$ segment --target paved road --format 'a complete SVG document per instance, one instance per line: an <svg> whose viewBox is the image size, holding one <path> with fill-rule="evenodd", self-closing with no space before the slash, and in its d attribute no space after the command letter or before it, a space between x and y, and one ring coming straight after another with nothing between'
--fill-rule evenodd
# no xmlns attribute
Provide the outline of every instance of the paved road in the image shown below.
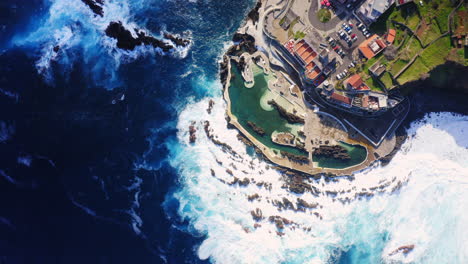
<svg viewBox="0 0 468 264"><path fill-rule="evenodd" d="M320 22L318 18L316 12L320 9L319 2L316 0L312 0L310 8L308 13L309 19L310 22L313 27L321 31L329 31L335 29L335 28L341 21L341 20L345 19L348 14L341 8L343 7L338 7L337 13L335 17L332 18L329 22L325 23Z"/></svg>

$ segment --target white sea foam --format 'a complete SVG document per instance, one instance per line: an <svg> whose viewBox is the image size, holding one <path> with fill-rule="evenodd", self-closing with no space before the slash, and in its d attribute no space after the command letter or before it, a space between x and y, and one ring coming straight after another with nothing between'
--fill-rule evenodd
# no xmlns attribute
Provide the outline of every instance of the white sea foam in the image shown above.
<svg viewBox="0 0 468 264"><path fill-rule="evenodd" d="M468 174L468 155L466 133L468 126L468 117L458 116L450 113L430 114L421 121L413 123L408 132L410 137L388 166L383 167L378 164L355 175L355 180L341 179L337 182L321 180L310 183L320 191L317 197L308 192L297 195L284 190L282 176L276 171L268 168L268 164L248 155L246 146L236 139L237 130L227 129L224 117L226 105L220 97L214 97L215 104L211 115L207 113L208 99L188 104L179 116L178 129L179 145L172 146L172 165L179 169L182 188L173 195L180 201L179 215L190 221L193 228L207 237L197 249L200 259L209 259L214 263L327 263L340 257L344 251L349 263L409 262L420 263L463 263L468 261ZM286 198L295 204L298 196L310 203L318 203L319 207L301 212L290 210L280 210L272 203ZM221 141L229 144L238 155L223 150L211 142L204 134L203 125L204 120L209 120L212 133ZM234 179L225 169L231 170L237 178L252 178L256 182L244 187L226 184ZM267 219L275 214L295 222L281 230ZM188 130L193 121L197 129L197 142L190 145ZM250 211L260 208L264 217L256 228ZM414 244L414 250L406 255L402 253L390 254L399 247ZM260 194L260 199L249 202L246 197L255 193ZM256 186L260 182L271 183L271 190ZM372 198L365 198L365 193L372 194ZM276 231L281 231L285 235L279 236Z"/></svg>
<svg viewBox="0 0 468 264"><path fill-rule="evenodd" d="M39 45L41 54L36 54L39 58L36 62L36 68L50 83L53 79L50 68L53 61L59 63L65 72L70 70L78 53L89 67L95 82L109 88L117 87L119 83L116 72L121 64L134 61L138 57L157 54L166 55L160 48L155 48L148 46L140 46L130 51L117 48L117 41L105 35L106 28L112 22L121 22L124 27L130 31L133 36L137 37L135 30L137 28L145 31L147 35L154 35L133 22L133 13L128 2L112 0L104 1L102 17L94 14L91 9L80 0L57 0L51 1L49 10L44 19L39 19L40 23L34 24L35 29L24 36L16 35L12 40L12 45L29 47L35 50ZM179 47L168 53L177 58L185 58L191 48L191 44L185 47ZM133 8L145 8L136 1L131 6ZM168 44L173 42L158 36ZM59 46L59 52L54 51L55 46ZM188 30L186 33L189 37L191 34Z"/></svg>

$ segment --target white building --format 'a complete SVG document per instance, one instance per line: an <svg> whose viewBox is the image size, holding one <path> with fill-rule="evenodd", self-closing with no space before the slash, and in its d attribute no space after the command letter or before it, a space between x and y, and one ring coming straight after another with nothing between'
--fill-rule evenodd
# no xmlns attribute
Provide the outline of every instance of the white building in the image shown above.
<svg viewBox="0 0 468 264"><path fill-rule="evenodd" d="M357 15L367 24L370 24L375 21L396 1L394 0L365 0L361 5L357 11Z"/></svg>

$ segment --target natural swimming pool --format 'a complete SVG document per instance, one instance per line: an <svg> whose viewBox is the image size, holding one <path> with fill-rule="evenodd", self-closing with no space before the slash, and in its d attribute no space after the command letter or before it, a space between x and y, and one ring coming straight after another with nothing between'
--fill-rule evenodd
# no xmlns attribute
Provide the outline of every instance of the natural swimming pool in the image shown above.
<svg viewBox="0 0 468 264"><path fill-rule="evenodd" d="M325 157L317 157L313 155L313 161L316 162L319 167L325 168L342 169L356 165L362 162L366 159L367 155L367 151L365 147L358 145L353 145L341 141L337 144L345 148L351 158L350 160L346 161L341 160L333 158Z"/></svg>
<svg viewBox="0 0 468 264"><path fill-rule="evenodd" d="M271 106L265 104L265 100L276 97L268 88L268 81L276 78L271 74L265 75L262 69L256 65L252 66L254 74L254 79L255 85L251 88L245 88L243 79L239 70L235 63L232 63L231 73L234 77L230 80L229 95L231 103L231 113L236 116L238 121L249 133L266 146L277 151L286 151L293 154L306 156L308 154L296 148L275 144L271 139L272 132L289 132L297 136L297 132L304 126L300 124L290 124ZM254 123L265 131L265 136L258 135L246 122L250 121Z"/></svg>

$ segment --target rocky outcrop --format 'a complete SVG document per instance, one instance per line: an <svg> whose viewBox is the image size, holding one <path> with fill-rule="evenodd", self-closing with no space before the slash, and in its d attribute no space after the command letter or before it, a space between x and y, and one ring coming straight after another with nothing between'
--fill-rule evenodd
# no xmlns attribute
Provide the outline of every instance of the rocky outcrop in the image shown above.
<svg viewBox="0 0 468 264"><path fill-rule="evenodd" d="M183 39L167 33L163 34L166 38L174 42L175 46L172 44L167 43L155 37L148 35L143 31L138 29L133 29L136 33L137 37L136 38L132 35L130 30L124 27L121 22L111 22L108 26L105 31L106 35L117 40L117 47L121 49L128 50L134 50L136 46L146 45L151 46L155 48L160 48L164 52L168 52L173 50L177 47L185 47L190 44L190 40Z"/></svg>
<svg viewBox="0 0 468 264"><path fill-rule="evenodd" d="M86 4L92 11L95 15L97 15L103 17L104 14L102 4L103 6L104 2L103 0L82 0L82 2Z"/></svg>
<svg viewBox="0 0 468 264"><path fill-rule="evenodd" d="M253 201L258 199L261 197L256 193L252 195L248 195L247 197L248 201Z"/></svg>
<svg viewBox="0 0 468 264"><path fill-rule="evenodd" d="M277 216L271 216L267 219L272 223L275 223L276 227L281 230L282 229L284 229L285 225L290 225L294 223L294 222L283 217L279 216L275 215Z"/></svg>
<svg viewBox="0 0 468 264"><path fill-rule="evenodd" d="M247 125L253 129L258 135L263 136L267 133L262 128L258 126L254 123L250 121L247 121Z"/></svg>
<svg viewBox="0 0 468 264"><path fill-rule="evenodd" d="M298 116L292 113L287 112L287 110L282 107L277 103L273 100L269 100L268 103L278 110L279 114L284 118L290 123L297 123L304 124L305 122L304 118Z"/></svg>
<svg viewBox="0 0 468 264"><path fill-rule="evenodd" d="M209 101L207 110L208 114L211 114L213 106L214 106L214 102L211 98Z"/></svg>
<svg viewBox="0 0 468 264"><path fill-rule="evenodd" d="M193 123L189 126L189 139L190 143L195 143L196 139L196 131L197 131L195 127L195 122L191 122Z"/></svg>
<svg viewBox="0 0 468 264"><path fill-rule="evenodd" d="M389 254L390 256L394 255L398 253L408 254L410 252L414 249L415 245L410 244L412 245L407 245L401 246L396 249Z"/></svg>
<svg viewBox="0 0 468 264"><path fill-rule="evenodd" d="M261 221L263 218L263 214L261 210L262 209L256 208L255 210L251 211L251 214L254 220L257 221Z"/></svg>
<svg viewBox="0 0 468 264"><path fill-rule="evenodd" d="M236 177L234 177L234 180L230 183L228 184L231 185L238 184L239 186L243 186L243 187L248 185L249 183L250 185L250 179L246 178L240 179Z"/></svg>
<svg viewBox="0 0 468 264"><path fill-rule="evenodd" d="M316 203L309 203L306 201L300 198L297 198L297 203L296 203L298 210L299 208L308 209L313 209L317 207L319 205Z"/></svg>
<svg viewBox="0 0 468 264"><path fill-rule="evenodd" d="M283 197L282 201L278 201L278 200L273 201L273 205L274 205L280 209L281 210L291 210L296 211L296 208L295 208L293 203L287 199L288 198Z"/></svg>
<svg viewBox="0 0 468 264"><path fill-rule="evenodd" d="M253 24L256 24L258 22L259 18L259 10L261 7L261 1L258 1L256 5L248 14L248 18L252 20Z"/></svg>
<svg viewBox="0 0 468 264"><path fill-rule="evenodd" d="M310 161L308 157L309 156L305 156L293 154L285 151L280 151L281 155L288 158L291 161L298 163L303 163L308 164Z"/></svg>
<svg viewBox="0 0 468 264"><path fill-rule="evenodd" d="M237 55L244 52L249 52L247 53L252 54L257 51L257 49L255 43L255 38L249 34L235 33L233 37L233 42L238 43L230 47L227 53L229 55Z"/></svg>
<svg viewBox="0 0 468 264"><path fill-rule="evenodd" d="M153 36L148 35L142 30L135 28L133 29L137 36L136 38L132 35L130 30L124 27L120 21L112 21L107 27L105 31L106 35L117 40L117 47L126 50L134 50L136 46L147 45L152 46L155 48L160 48L164 52L172 51L178 47L187 47L191 42L191 41L166 32L163 33L163 37L167 40L171 41L173 44L166 43L166 42ZM104 16L104 11L103 7L105 0L80 0L88 6L95 15L102 17Z"/></svg>
<svg viewBox="0 0 468 264"><path fill-rule="evenodd" d="M337 145L331 146L325 145L321 145L313 151L313 155L317 157L323 157L332 158L345 161L350 160L351 158L345 148L341 146Z"/></svg>
<svg viewBox="0 0 468 264"><path fill-rule="evenodd" d="M228 66L229 60L227 56L223 56L223 61L221 61L219 65L219 70L220 78L222 85L223 89L223 91L226 86L227 78L229 72L228 70Z"/></svg>
<svg viewBox="0 0 468 264"><path fill-rule="evenodd" d="M253 146L253 143L245 137L239 133L237 136L238 140L239 140L248 146Z"/></svg>

